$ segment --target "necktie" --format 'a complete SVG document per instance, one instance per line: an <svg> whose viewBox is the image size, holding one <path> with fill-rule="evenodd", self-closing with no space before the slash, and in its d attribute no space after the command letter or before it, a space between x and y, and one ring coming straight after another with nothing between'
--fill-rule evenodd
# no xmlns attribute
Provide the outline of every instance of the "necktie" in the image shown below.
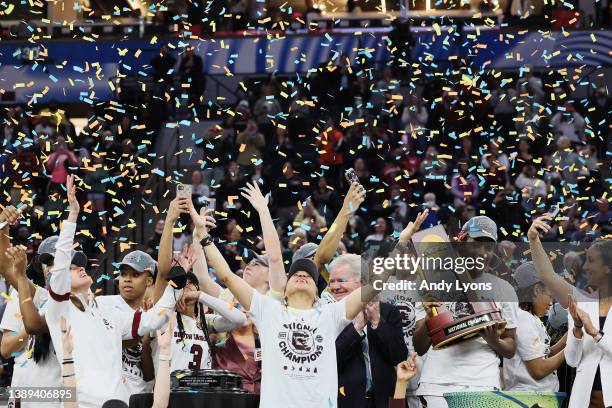
<svg viewBox="0 0 612 408"><path fill-rule="evenodd" d="M368 347L367 334L362 341L361 344L362 353L364 358L366 373L366 393L372 389L372 377L370 361Z"/></svg>

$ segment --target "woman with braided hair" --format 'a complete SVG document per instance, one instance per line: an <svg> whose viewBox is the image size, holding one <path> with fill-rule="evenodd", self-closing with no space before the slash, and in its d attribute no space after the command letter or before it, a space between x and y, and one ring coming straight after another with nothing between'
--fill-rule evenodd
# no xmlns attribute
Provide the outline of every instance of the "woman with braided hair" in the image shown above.
<svg viewBox="0 0 612 408"><path fill-rule="evenodd" d="M176 306L176 326L171 340L170 371L189 369L195 370L211 368L213 359L214 345L211 341L210 334L220 332L230 331L245 324L246 320L242 312L222 300L215 298L200 291L198 279L194 273L187 272L187 283L184 288L182 297ZM151 348L156 371L159 358L159 349L156 340L151 342ZM205 312L208 306L220 314L210 314Z"/></svg>

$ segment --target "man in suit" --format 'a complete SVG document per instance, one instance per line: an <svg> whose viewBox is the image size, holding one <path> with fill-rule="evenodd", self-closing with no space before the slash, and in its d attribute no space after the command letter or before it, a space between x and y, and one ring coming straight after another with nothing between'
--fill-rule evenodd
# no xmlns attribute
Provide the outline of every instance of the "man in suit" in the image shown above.
<svg viewBox="0 0 612 408"><path fill-rule="evenodd" d="M394 306L375 300L368 304L362 312L343 331L336 339L336 347L338 370L338 383L339 389L338 408L387 408L389 399L393 395L396 378L395 366L407 358L407 349L403 337L401 316L399 310ZM335 259L329 266L330 276L329 286L335 300L339 301L355 290L361 287L363 282L361 256L353 254L346 254Z"/></svg>

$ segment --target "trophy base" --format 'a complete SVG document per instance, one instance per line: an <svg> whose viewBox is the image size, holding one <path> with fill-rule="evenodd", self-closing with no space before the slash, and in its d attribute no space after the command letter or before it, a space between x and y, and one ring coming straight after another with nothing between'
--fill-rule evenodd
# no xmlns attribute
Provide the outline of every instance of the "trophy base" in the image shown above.
<svg viewBox="0 0 612 408"><path fill-rule="evenodd" d="M445 310L436 316L430 318L426 323L429 335L431 339L433 349L436 350L452 346L473 338L486 328L495 326L499 329L503 329L507 325L506 321L502 319L500 311L496 308L487 308L471 315L459 319L455 319L451 312Z"/></svg>
<svg viewBox="0 0 612 408"><path fill-rule="evenodd" d="M178 370L171 373L171 389L174 391L185 391L187 390L207 392L224 392L233 393L248 392L242 388L242 376L226 370L214 370L208 369L206 370Z"/></svg>

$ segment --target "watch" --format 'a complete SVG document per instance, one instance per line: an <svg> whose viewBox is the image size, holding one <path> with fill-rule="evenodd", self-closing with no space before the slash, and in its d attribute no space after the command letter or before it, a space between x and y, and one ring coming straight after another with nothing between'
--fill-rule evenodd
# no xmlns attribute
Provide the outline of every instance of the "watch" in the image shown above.
<svg viewBox="0 0 612 408"><path fill-rule="evenodd" d="M206 234L200 241L200 245L203 247L205 247L213 243L213 239L211 235L210 234Z"/></svg>
<svg viewBox="0 0 612 408"><path fill-rule="evenodd" d="M602 338L603 338L604 334L605 333L601 330L599 330L599 331L593 338L596 343L599 343Z"/></svg>

